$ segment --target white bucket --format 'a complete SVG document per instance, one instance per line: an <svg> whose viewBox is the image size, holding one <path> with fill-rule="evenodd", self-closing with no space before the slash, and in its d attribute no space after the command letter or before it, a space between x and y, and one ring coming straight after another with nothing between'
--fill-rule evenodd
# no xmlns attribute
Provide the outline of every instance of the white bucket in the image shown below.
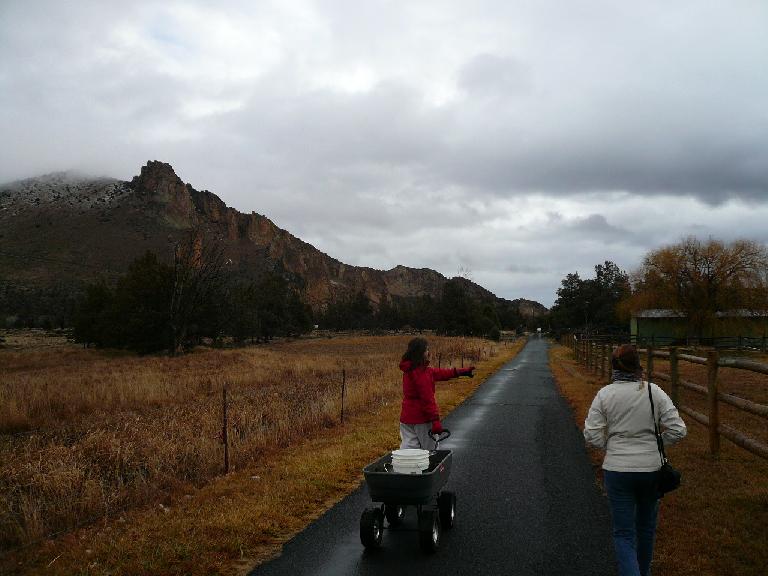
<svg viewBox="0 0 768 576"><path fill-rule="evenodd" d="M429 467L429 451L420 449L401 449L392 452L392 463L394 471L400 473L416 474L421 472Z"/></svg>

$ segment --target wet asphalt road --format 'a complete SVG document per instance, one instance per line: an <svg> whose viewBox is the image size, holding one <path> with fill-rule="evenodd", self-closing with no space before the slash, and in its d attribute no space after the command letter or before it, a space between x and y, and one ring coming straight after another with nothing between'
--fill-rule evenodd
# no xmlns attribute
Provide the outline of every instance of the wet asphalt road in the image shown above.
<svg viewBox="0 0 768 576"><path fill-rule="evenodd" d="M433 555L424 555L419 547L415 508L408 508L403 527L385 531L381 549L366 551L359 541L359 515L371 504L364 484L285 545L281 556L252 570L251 576L293 575L333 576L418 574L423 575L528 575L599 576L616 574L607 501L598 493L581 434L564 399L558 393L548 366L546 341L531 340L516 358L487 380L476 392L443 421L453 436L439 447L454 450L451 475L445 488L457 494L456 524L452 530L443 532L439 550Z"/></svg>

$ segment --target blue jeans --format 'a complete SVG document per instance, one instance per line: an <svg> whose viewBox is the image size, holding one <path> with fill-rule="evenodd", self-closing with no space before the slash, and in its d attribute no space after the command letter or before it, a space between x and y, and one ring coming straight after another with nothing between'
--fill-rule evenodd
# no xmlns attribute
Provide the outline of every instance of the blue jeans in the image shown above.
<svg viewBox="0 0 768 576"><path fill-rule="evenodd" d="M604 470L604 481L609 501L612 520L614 545L620 576L650 576L658 508L658 501L655 488L657 472L620 472Z"/></svg>

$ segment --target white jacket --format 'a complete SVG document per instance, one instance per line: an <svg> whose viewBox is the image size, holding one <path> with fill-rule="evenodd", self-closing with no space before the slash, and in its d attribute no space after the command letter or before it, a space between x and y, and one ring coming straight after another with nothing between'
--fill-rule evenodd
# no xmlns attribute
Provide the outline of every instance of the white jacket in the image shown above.
<svg viewBox="0 0 768 576"><path fill-rule="evenodd" d="M639 380L633 381L617 380L601 389L594 398L584 425L584 437L588 443L606 451L603 466L604 470L627 472L647 472L659 470L661 461L655 438L647 382ZM660 427L665 447L674 444L686 435L687 429L668 395L655 384L650 384L654 401L655 414Z"/></svg>

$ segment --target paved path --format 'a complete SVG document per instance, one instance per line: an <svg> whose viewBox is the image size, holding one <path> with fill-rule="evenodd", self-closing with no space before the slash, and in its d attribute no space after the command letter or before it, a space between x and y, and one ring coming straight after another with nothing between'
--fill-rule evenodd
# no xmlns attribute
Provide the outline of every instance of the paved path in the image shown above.
<svg viewBox="0 0 768 576"><path fill-rule="evenodd" d="M419 548L414 508L409 508L404 526L396 531L385 530L381 549L366 552L359 541L359 520L362 510L371 504L363 485L285 545L282 556L251 571L251 576L292 575L334 576L351 575L494 575L599 576L616 574L610 534L607 501L598 492L581 436L567 404L558 393L548 366L546 342L535 339L443 421L454 435L440 447L453 449L453 468L446 488L457 492L456 527L443 533L439 551L434 555L424 555Z"/></svg>

